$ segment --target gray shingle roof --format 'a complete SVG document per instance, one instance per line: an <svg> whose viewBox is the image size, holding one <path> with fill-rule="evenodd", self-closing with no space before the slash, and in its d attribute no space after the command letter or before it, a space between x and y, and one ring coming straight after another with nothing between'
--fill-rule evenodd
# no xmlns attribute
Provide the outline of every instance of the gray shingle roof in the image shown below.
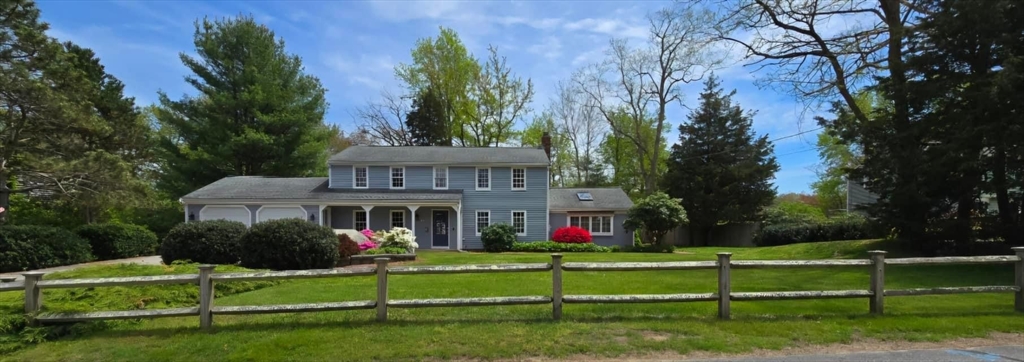
<svg viewBox="0 0 1024 362"><path fill-rule="evenodd" d="M550 206L551 210L626 210L633 206L633 203L626 193L620 188L552 188L549 192ZM576 194L580 192L589 192L593 197L594 201L580 201Z"/></svg>
<svg viewBox="0 0 1024 362"><path fill-rule="evenodd" d="M415 190L400 190L378 189L355 190L349 189L331 189L327 188L328 178L324 177L294 178L282 178L251 176L225 177L182 197L183 201L197 201L217 199L244 200L390 200L458 200L462 199L461 190L433 190L426 192Z"/></svg>
<svg viewBox="0 0 1024 362"><path fill-rule="evenodd" d="M465 164L470 165L477 164L517 164L546 166L549 162L546 154L542 149L534 148L492 147L455 147L433 146L351 146L329 158L329 164L375 164L398 165L419 164L417 165L440 164L450 165Z"/></svg>

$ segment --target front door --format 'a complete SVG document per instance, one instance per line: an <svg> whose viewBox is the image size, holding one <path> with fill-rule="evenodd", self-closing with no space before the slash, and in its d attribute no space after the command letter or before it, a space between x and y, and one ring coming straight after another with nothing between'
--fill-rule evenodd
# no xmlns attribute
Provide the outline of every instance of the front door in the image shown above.
<svg viewBox="0 0 1024 362"><path fill-rule="evenodd" d="M433 210L432 215L432 225L431 229L432 231L432 247L437 248L449 248L449 214L448 210Z"/></svg>

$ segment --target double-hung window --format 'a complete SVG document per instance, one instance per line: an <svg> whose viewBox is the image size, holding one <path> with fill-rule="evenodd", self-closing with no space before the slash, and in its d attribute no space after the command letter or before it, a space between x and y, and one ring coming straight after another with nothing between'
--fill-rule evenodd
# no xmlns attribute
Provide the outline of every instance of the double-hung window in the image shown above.
<svg viewBox="0 0 1024 362"><path fill-rule="evenodd" d="M363 210L354 211L354 229L360 231L368 229L367 218L367 212Z"/></svg>
<svg viewBox="0 0 1024 362"><path fill-rule="evenodd" d="M391 181L391 189L405 189L405 179L404 175L405 167L390 167Z"/></svg>
<svg viewBox="0 0 1024 362"><path fill-rule="evenodd" d="M434 180L434 189L439 189L441 190L448 189L448 167L441 166L437 166L433 168Z"/></svg>
<svg viewBox="0 0 1024 362"><path fill-rule="evenodd" d="M481 232L490 225L490 211L486 210L477 210L476 213L476 235L481 235Z"/></svg>
<svg viewBox="0 0 1024 362"><path fill-rule="evenodd" d="M512 178L511 181L511 190L526 190L526 168L512 168L511 171Z"/></svg>
<svg viewBox="0 0 1024 362"><path fill-rule="evenodd" d="M476 168L476 190L491 190L491 168Z"/></svg>
<svg viewBox="0 0 1024 362"><path fill-rule="evenodd" d="M405 228L405 210L391 210L391 227L393 228L400 227Z"/></svg>
<svg viewBox="0 0 1024 362"><path fill-rule="evenodd" d="M516 235L521 236L526 236L526 211L511 211L512 221L512 226L515 231Z"/></svg>
<svg viewBox="0 0 1024 362"><path fill-rule="evenodd" d="M354 166L353 188L368 188L368 167L364 166Z"/></svg>
<svg viewBox="0 0 1024 362"><path fill-rule="evenodd" d="M569 215L569 225L579 227L589 231L593 235L613 235L613 231L612 228L614 216L612 215Z"/></svg>

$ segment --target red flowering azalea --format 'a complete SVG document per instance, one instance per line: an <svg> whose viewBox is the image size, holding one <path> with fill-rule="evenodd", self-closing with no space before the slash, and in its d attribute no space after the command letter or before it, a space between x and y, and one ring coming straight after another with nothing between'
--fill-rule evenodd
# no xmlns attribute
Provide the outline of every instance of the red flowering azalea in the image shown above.
<svg viewBox="0 0 1024 362"><path fill-rule="evenodd" d="M568 226L557 229L554 233L552 239L554 242L563 243L592 243L592 237L590 232L582 228L574 226Z"/></svg>

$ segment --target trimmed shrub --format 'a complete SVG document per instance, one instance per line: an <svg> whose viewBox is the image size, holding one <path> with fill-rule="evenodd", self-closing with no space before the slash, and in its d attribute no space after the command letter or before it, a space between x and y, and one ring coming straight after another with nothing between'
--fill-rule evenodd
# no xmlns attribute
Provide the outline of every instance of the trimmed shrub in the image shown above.
<svg viewBox="0 0 1024 362"><path fill-rule="evenodd" d="M369 255L392 254L409 254L408 249L397 247L383 247L381 248L369 249L364 252L364 254Z"/></svg>
<svg viewBox="0 0 1024 362"><path fill-rule="evenodd" d="M346 234L338 234L337 236L339 245L338 246L339 254L339 258L347 258L353 255L358 255L361 249L359 245L354 241Z"/></svg>
<svg viewBox="0 0 1024 362"><path fill-rule="evenodd" d="M77 234L88 241L97 260L103 260L127 258L141 256L153 255L159 245L156 234L142 226L127 224L93 224L81 226L75 230Z"/></svg>
<svg viewBox="0 0 1024 362"><path fill-rule="evenodd" d="M510 224L504 223L498 223L486 227L481 233L481 238L485 251L492 252L502 252L511 250L513 245L517 240L514 229Z"/></svg>
<svg viewBox="0 0 1024 362"><path fill-rule="evenodd" d="M552 241L559 243L592 243L592 236L588 230L574 226L568 226L566 227L562 227L553 232Z"/></svg>
<svg viewBox="0 0 1024 362"><path fill-rule="evenodd" d="M205 221L194 221L180 224L171 229L160 244L159 253L164 263L168 265L179 260L188 260L198 263L221 264L234 264L239 262L241 250L240 240L247 230L246 224L240 222L223 220L209 220Z"/></svg>
<svg viewBox="0 0 1024 362"><path fill-rule="evenodd" d="M241 265L252 268L282 270L325 269L335 267L339 256L338 238L330 227L317 225L301 219L280 219L258 223L250 229L241 239Z"/></svg>
<svg viewBox="0 0 1024 362"><path fill-rule="evenodd" d="M671 253L675 251L675 247L671 245L649 244L644 245L635 245L626 249L626 251L630 252L653 253Z"/></svg>
<svg viewBox="0 0 1024 362"><path fill-rule="evenodd" d="M41 226L2 226L0 230L0 272L7 272L31 270L82 263L94 260L88 241L69 231L61 228Z"/></svg>
<svg viewBox="0 0 1024 362"><path fill-rule="evenodd" d="M884 236L868 221L861 219L843 219L843 220L820 223L808 223L773 225L763 227L755 236L754 243L759 246L773 246L813 242L849 240L853 240L879 238Z"/></svg>
<svg viewBox="0 0 1024 362"><path fill-rule="evenodd" d="M513 244L511 250L517 252L612 252L614 248L605 247L590 243L563 243L551 241L544 241L542 242L517 242Z"/></svg>

